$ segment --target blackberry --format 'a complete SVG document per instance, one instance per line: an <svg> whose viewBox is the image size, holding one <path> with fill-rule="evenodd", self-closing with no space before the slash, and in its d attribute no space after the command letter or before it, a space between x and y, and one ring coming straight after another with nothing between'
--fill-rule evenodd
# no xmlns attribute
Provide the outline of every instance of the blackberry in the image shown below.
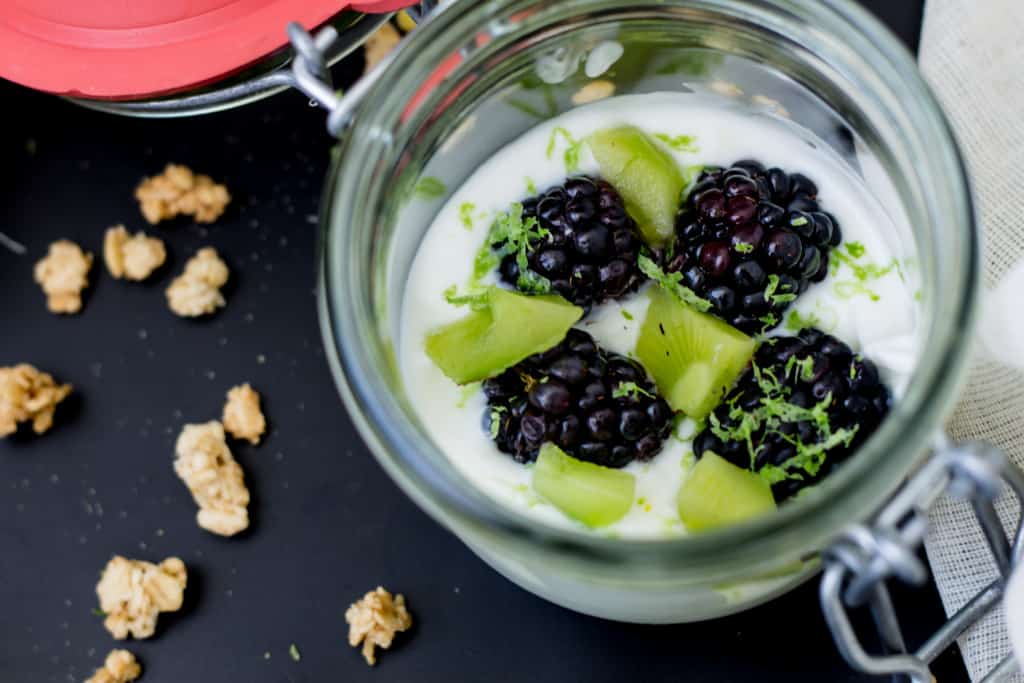
<svg viewBox="0 0 1024 683"><path fill-rule="evenodd" d="M708 418L708 426L694 439L694 452L699 457L708 449L737 465L760 473L771 481L776 500L788 498L803 488L821 480L853 452L873 433L889 410L891 398L889 390L880 380L877 368L870 360L852 352L849 346L834 337L814 328L804 328L796 337L777 337L768 339L759 346L751 366Z"/></svg>
<svg viewBox="0 0 1024 683"><path fill-rule="evenodd" d="M546 235L529 243L526 252L530 271L548 280L552 290L575 304L586 308L610 298L614 299L636 290L644 278L637 265L637 259L642 242L636 224L626 211L622 198L609 183L585 176L574 176L565 182L523 202L522 218L535 217ZM501 260L500 274L503 281L516 288L521 280L516 255L511 253Z"/></svg>
<svg viewBox="0 0 1024 683"><path fill-rule="evenodd" d="M676 217L676 238L663 264L666 271L683 273L682 283L710 302L713 313L747 334L762 332L781 322L785 308L811 284L827 277L830 250L843 239L835 216L821 210L817 200L817 187L812 180L798 173L789 174L778 168L767 169L759 162L746 160L737 162L728 168L705 168Z"/></svg>
<svg viewBox="0 0 1024 683"><path fill-rule="evenodd" d="M559 345L545 352L533 355L496 377L485 380L482 387L489 403L482 424L501 450L520 462L534 461L543 442L553 442L575 458L614 468L623 467L634 459L648 460L658 453L672 428L673 413L666 401L658 396L656 388L643 368L635 360L600 349L586 332L573 328Z"/></svg>

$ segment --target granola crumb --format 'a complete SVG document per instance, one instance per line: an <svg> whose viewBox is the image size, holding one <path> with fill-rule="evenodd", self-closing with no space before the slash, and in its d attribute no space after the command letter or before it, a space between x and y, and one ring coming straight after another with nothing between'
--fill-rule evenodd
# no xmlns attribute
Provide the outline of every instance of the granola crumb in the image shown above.
<svg viewBox="0 0 1024 683"><path fill-rule="evenodd" d="M199 250L186 264L184 272L172 281L166 292L168 305L175 314L184 317L196 317L212 313L226 303L220 289L227 281L229 277L228 267L212 247L206 247Z"/></svg>
<svg viewBox="0 0 1024 683"><path fill-rule="evenodd" d="M728 97L739 97L744 94L743 90L735 83L721 80L716 80L711 82L710 86L712 90L718 94Z"/></svg>
<svg viewBox="0 0 1024 683"><path fill-rule="evenodd" d="M266 428L266 421L260 407L260 395L246 383L242 385L233 387L227 394L227 401L224 407L222 420L224 428L236 439L244 439L255 445L259 444L260 439Z"/></svg>
<svg viewBox="0 0 1024 683"><path fill-rule="evenodd" d="M129 651L121 649L115 649L109 653L103 666L98 669L85 683L129 683L137 679L141 674L142 670L134 655Z"/></svg>
<svg viewBox="0 0 1024 683"><path fill-rule="evenodd" d="M150 224L156 224L163 220L173 218L179 215L192 215L197 223L213 223L223 212L231 198L225 185L214 183L209 176L195 173L185 165L168 164L162 174L144 179L135 190L135 196L139 203L142 214Z"/></svg>
<svg viewBox="0 0 1024 683"><path fill-rule="evenodd" d="M47 308L54 313L78 313L82 306L81 292L88 286L88 274L91 267L93 258L92 254L85 252L76 244L68 240L58 240L50 245L47 256L36 263L34 271L34 279L42 288L47 297Z"/></svg>
<svg viewBox="0 0 1024 683"><path fill-rule="evenodd" d="M246 529L249 523L247 507L251 496L244 482L244 474L241 467L234 459L226 443L224 429L220 422L212 421L207 423L186 425L177 440L174 467L175 471L189 489L199 509L197 513L197 523L203 529L222 536L232 536Z"/></svg>
<svg viewBox="0 0 1024 683"><path fill-rule="evenodd" d="M396 633L408 630L412 625L412 616L406 609L404 596L400 594L394 596L382 587L378 586L376 590L366 593L363 598L349 607L345 614L345 619L349 626L349 643L353 648L362 643L362 653L368 665L373 666L376 662L375 647L386 649L390 647Z"/></svg>
<svg viewBox="0 0 1024 683"><path fill-rule="evenodd" d="M181 608L187 580L187 572L184 563L178 557L169 557L158 565L143 561L131 560L121 556L114 556L107 564L96 587L101 609L106 615L104 626L115 639L122 640L130 635L137 639L149 638L155 631L158 614L162 612L174 612Z"/></svg>
<svg viewBox="0 0 1024 683"><path fill-rule="evenodd" d="M27 364L19 364L12 367L0 367L0 439L17 431L17 423L31 420L33 429L36 434L42 434L49 430L52 425L56 406L72 392L71 384L57 384L50 374L37 370L34 366Z"/></svg>
<svg viewBox="0 0 1024 683"><path fill-rule="evenodd" d="M147 278L166 261L166 251L163 241L158 238L147 236L141 231L131 236L122 224L108 229L105 234L104 243L104 259L108 270L114 278L141 281Z"/></svg>
<svg viewBox="0 0 1024 683"><path fill-rule="evenodd" d="M610 97L615 93L615 84L611 81L604 79L598 79L590 82L575 92L571 97L571 101L576 105L580 105L593 102Z"/></svg>
<svg viewBox="0 0 1024 683"><path fill-rule="evenodd" d="M790 114L786 108L778 100L759 94L751 96L751 101L754 105L768 109L771 112L783 118L791 118Z"/></svg>
<svg viewBox="0 0 1024 683"><path fill-rule="evenodd" d="M384 22L365 42L365 62L364 75L369 72L388 55L393 48L400 42L401 36L397 29L389 22Z"/></svg>

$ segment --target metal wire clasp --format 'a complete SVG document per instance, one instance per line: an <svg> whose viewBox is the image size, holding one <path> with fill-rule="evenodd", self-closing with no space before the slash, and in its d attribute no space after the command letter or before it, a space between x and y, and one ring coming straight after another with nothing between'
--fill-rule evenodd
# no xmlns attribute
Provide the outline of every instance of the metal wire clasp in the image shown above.
<svg viewBox="0 0 1024 683"><path fill-rule="evenodd" d="M852 667L873 675L905 675L914 683L932 683L929 664L969 628L986 615L1002 598L1008 576L1022 555L1024 531L1024 505L1011 545L993 507L1004 481L1018 498L1024 502L1024 475L996 449L980 442L951 445L944 438L936 447L936 453L906 484L869 525L858 524L848 528L824 555L824 570L820 591L823 612L840 652ZM928 527L927 510L944 491L971 503L1001 575L959 610L915 652L908 653L885 581L892 577L917 586L927 581L927 569L916 554ZM847 608L868 605L887 655L871 655L864 649L848 618ZM982 683L995 683L1017 670L1011 654L985 676Z"/></svg>
<svg viewBox="0 0 1024 683"><path fill-rule="evenodd" d="M322 27L314 37L297 23L292 21L287 27L288 36L296 55L291 66L295 87L310 97L313 103L323 107L328 111L327 129L332 136L338 137L348 125L356 108L366 92L377 79L383 69L377 67L359 79L348 92L343 94L334 87L329 68L329 63L340 34L331 26ZM432 0L425 0L407 10L417 23L423 20L438 4ZM382 60L382 64L390 60L390 56Z"/></svg>
<svg viewBox="0 0 1024 683"><path fill-rule="evenodd" d="M333 136L338 138L350 122L355 109L367 91L376 80L382 69L375 69L358 80L348 92L343 94L334 88L327 65L326 56L339 36L331 26L323 28L313 37L297 23L293 22L286 28L295 52L295 58L292 64L292 69L296 87L311 98L311 100L328 111L327 130Z"/></svg>

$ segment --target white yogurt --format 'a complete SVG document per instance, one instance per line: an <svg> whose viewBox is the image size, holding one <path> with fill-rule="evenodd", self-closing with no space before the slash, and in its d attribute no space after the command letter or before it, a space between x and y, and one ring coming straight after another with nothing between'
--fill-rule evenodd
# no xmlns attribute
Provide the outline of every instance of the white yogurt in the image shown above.
<svg viewBox="0 0 1024 683"><path fill-rule="evenodd" d="M473 260L496 216L535 191L563 182L568 174L563 153L570 143L557 129L564 129L576 141L602 128L630 123L652 134L694 137L696 150L672 152L681 165L726 165L743 158L755 158L768 165L811 176L819 186L819 203L838 218L845 240L864 244L864 255L857 263L892 268L884 275L860 283L846 266L804 293L789 310L819 319L817 324L876 361L897 397L903 390L920 346L916 336L918 312L912 284L913 264L898 251L908 242L906 226L892 220L848 167L804 130L784 120L734 107L720 99L690 94L660 93L615 97L575 109L534 128L497 153L466 180L441 209L419 247L406 285L400 327L399 362L406 389L431 437L468 479L496 500L540 521L562 526L579 525L536 496L531 489L531 469L499 451L480 426L487 402L479 389L468 391L449 380L424 353L426 333L465 315L467 310L447 304L442 292L451 285L464 286L471 278ZM691 446L693 423L687 420L650 463L633 462L625 469L636 476L636 504L622 520L595 533L638 538L653 538L686 534L676 511L675 496L693 461ZM643 291L622 301L603 304L578 324L604 348L626 355L632 354L648 300ZM580 146L577 173L598 174L598 166L584 145Z"/></svg>

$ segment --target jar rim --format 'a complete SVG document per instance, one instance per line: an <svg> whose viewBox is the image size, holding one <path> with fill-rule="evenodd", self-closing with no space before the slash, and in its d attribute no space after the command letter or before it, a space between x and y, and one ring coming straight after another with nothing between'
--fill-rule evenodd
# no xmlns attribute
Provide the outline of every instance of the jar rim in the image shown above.
<svg viewBox="0 0 1024 683"><path fill-rule="evenodd" d="M344 152L335 158L326 187L320 250L321 324L333 374L357 428L387 472L423 509L450 526L453 519L462 525L583 556L631 554L683 556L687 563L754 560L770 543L788 541L790 546L818 550L849 522L862 519L880 506L915 465L953 404L966 370L967 342L974 327L979 278L980 245L965 165L948 121L909 54L893 34L865 10L849 0L767 0L757 5L760 16L797 17L823 34L842 38L841 50L853 50L870 68L876 85L900 96L893 98L923 144L916 145L934 183L946 183L944 200L951 204L938 218L964 227L947 251L960 254L943 294L949 315L931 317L927 344L906 393L876 433L859 450L857 454L817 486L818 491L780 507L775 514L711 532L664 539L609 539L581 530L555 528L507 508L435 470L418 452L439 447L401 421L404 413L370 365L356 297L331 259L359 223L359 198L366 182L365 166L345 168L343 158L366 160L387 127L381 120L397 90L395 82L420 62L437 63L445 45L461 44L504 13L530 4L532 0L493 0L469 8L448 6L434 14L410 36L365 94L342 141ZM751 14L751 5L737 0L692 0L689 4L713 5L716 9ZM616 0L569 0L559 6L582 8L627 6ZM631 12L647 4L628 3ZM657 2L649 6L663 9L669 3Z"/></svg>

